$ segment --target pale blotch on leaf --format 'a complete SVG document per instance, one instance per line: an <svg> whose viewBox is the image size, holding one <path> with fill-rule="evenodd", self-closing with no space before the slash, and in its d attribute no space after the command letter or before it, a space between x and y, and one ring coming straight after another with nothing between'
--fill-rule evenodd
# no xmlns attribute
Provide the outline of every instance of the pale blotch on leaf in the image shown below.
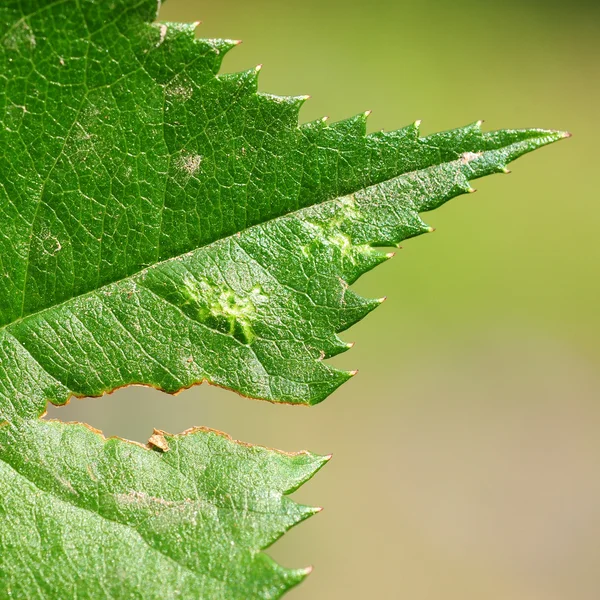
<svg viewBox="0 0 600 600"><path fill-rule="evenodd" d="M358 245L354 244L350 235L342 230L356 220L359 215L354 196L350 195L339 199L334 206L334 213L322 221L304 220L306 227L314 234L315 238L301 248L305 256L313 255L321 246L338 248L343 258L347 258L354 264L358 255L373 252L372 248L368 245Z"/></svg>
<svg viewBox="0 0 600 600"><path fill-rule="evenodd" d="M244 344L251 344L256 337L252 323L257 319L257 306L268 301L267 297L260 286L256 286L248 293L238 293L226 286L213 284L206 280L189 277L184 280L183 294L185 298L185 304L193 307L196 319L210 328L232 336Z"/></svg>
<svg viewBox="0 0 600 600"><path fill-rule="evenodd" d="M188 100L192 97L193 93L193 87L181 84L177 84L167 87L166 92L167 96L173 100L180 100L184 102Z"/></svg>
<svg viewBox="0 0 600 600"><path fill-rule="evenodd" d="M156 47L158 47L162 45L166 38L168 30L168 26L165 24L158 24L157 27L158 27L160 36L158 42L156 43Z"/></svg>
<svg viewBox="0 0 600 600"><path fill-rule="evenodd" d="M481 152L466 152L461 155L461 163L463 164L467 164L481 157L483 153Z"/></svg>
<svg viewBox="0 0 600 600"><path fill-rule="evenodd" d="M5 35L3 39L3 44L7 49L18 51L23 45L28 46L33 49L37 46L37 41L32 29L31 28L28 23L22 20L11 28Z"/></svg>
<svg viewBox="0 0 600 600"><path fill-rule="evenodd" d="M54 256L62 250L62 245L58 238L52 234L49 229L44 228L41 233L39 238L41 250L44 256Z"/></svg>
<svg viewBox="0 0 600 600"><path fill-rule="evenodd" d="M203 158L201 155L197 154L189 153L191 154L184 154L179 157L176 162L176 165L184 175L188 178L193 176L197 174L200 168Z"/></svg>

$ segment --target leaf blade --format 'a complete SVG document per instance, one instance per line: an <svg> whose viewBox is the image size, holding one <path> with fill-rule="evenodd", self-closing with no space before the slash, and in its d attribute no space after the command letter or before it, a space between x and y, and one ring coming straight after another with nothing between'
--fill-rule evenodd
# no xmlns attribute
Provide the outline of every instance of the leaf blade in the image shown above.
<svg viewBox="0 0 600 600"><path fill-rule="evenodd" d="M250 589L254 598L277 598L306 577L308 569L285 570L261 552L292 527L319 511L297 504L286 496L314 475L329 459L308 453L286 454L255 446L243 445L218 432L201 428L175 436L164 434L170 449L163 454L114 437L108 440L85 426L48 421L27 421L0 429L0 586L1 594L16 597L104 597L108 592L114 597L124 597L128 591L141 598L188 597L246 599Z"/></svg>
<svg viewBox="0 0 600 600"><path fill-rule="evenodd" d="M477 124L466 129L471 138L479 130L475 148L491 148L462 154L459 158L407 174L349 196L287 214L181 256L158 263L128 278L24 318L0 330L0 336L10 336L22 346L21 356L33 358L11 368L5 361L3 379L38 368L44 374L43 385L27 392L40 415L47 399L64 404L70 396L97 396L132 383L151 385L171 393L206 380L248 396L274 401L313 404L322 400L351 376L348 372L334 369L321 360L348 349L336 335L366 315L379 302L360 298L347 287L363 273L388 258L373 247L399 244L403 239L430 231L417 213L433 209L453 197L471 191L469 180L504 170L508 162L540 146L562 139L564 133L536 130L481 133ZM8 419L12 389L0 397L0 418Z"/></svg>

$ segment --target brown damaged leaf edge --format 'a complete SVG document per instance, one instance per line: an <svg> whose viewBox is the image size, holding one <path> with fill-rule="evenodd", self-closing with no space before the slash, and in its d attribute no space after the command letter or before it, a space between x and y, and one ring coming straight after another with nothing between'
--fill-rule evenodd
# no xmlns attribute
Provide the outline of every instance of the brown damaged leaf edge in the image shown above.
<svg viewBox="0 0 600 600"><path fill-rule="evenodd" d="M217 435L239 446L247 448L260 448L280 455L289 457L306 456L312 456L325 462L317 469L319 470L332 459L333 454L321 455L317 455L305 450L290 452L260 444L253 444L236 439L226 433L216 429L203 426L195 426L185 430L180 433L174 434L155 428L152 435L149 440L155 437L159 438L163 438L164 442L168 444L167 438L172 438L176 439L181 438L199 433L208 433ZM105 441L112 439L137 446L145 450L151 450L151 446L157 446L154 443L146 444L118 436L107 436L100 430L84 422L74 421L63 421L59 419L43 419L49 423L55 423L65 425L71 425L84 427L100 437ZM8 422L3 422L0 427L6 427L11 425Z"/></svg>
<svg viewBox="0 0 600 600"><path fill-rule="evenodd" d="M234 393L238 396L245 399L261 402L267 402L271 404L300 407L310 407L320 403L320 401L313 404L307 403L298 403L257 397L243 394L239 390L216 383L205 378L173 391L167 391L155 385L151 384L134 382L115 387L107 390L97 395L83 395L72 393L64 403L57 404L46 398L46 402L58 408L66 407L70 404L72 400L100 399L113 394L118 391L132 387L140 387L154 390L174 397L186 391L199 386L206 385ZM347 381L354 377L359 373L358 369L344 372L348 375ZM350 342L347 349L353 348L356 342ZM44 418L48 411L46 411L38 418ZM323 360L320 356L315 361ZM346 382L341 381L340 386ZM387 298L383 297L382 302Z"/></svg>

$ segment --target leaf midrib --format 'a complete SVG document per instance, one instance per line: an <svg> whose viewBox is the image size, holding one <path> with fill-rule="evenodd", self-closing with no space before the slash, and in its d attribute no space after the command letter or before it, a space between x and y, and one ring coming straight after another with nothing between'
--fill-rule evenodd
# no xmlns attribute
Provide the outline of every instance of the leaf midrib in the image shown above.
<svg viewBox="0 0 600 600"><path fill-rule="evenodd" d="M238 233L234 233L216 239L207 244L199 246L182 253L143 267L134 272L93 289L70 297L60 302L21 316L12 321L0 326L0 332L9 331L11 327L23 321L57 309L73 301L93 295L111 286L119 284L131 279L150 269L156 269L165 264L205 248L209 248L228 239L235 237ZM397 176L380 182L366 188L360 188L343 196L336 196L323 201L314 203L286 213L278 215L246 228L243 232L249 231L263 226L278 219L289 217L315 206L319 206L335 200L340 197L350 196L367 189L404 177L412 175L426 169L434 168L454 161L440 161L425 168L404 172Z"/></svg>

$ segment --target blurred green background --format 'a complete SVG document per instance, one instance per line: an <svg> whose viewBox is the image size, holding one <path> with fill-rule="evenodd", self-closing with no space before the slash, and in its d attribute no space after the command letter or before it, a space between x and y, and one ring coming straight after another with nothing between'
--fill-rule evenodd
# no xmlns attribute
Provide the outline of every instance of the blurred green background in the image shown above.
<svg viewBox="0 0 600 600"><path fill-rule="evenodd" d="M288 596L292 600L322 600L382 598L420 600L598 600L600 594L600 284L598 139L600 134L600 11L597 2L510 0L501 3L464 0L305 0L301 2L168 0L160 20L202 21L201 36L240 38L246 43L227 57L224 67L228 72L264 63L260 89L275 93L313 95L303 110L304 121L327 115L336 120L372 108L371 129L396 128L421 118L424 134L486 118L486 128L542 126L573 131L573 138L515 162L512 175L478 181L479 194L460 198L427 217L437 232L408 242L396 258L364 277L356 287L371 297L388 295L386 304L344 336L357 346L335 362L362 372L321 405L310 410L244 400L232 393L202 385L173 398L146 388L129 388L102 399L74 401L66 408L50 410L50 417L86 421L106 433L145 441L155 426L175 433L197 424L221 429L242 440L285 449L335 453L330 465L294 497L302 502L324 505L326 511L283 537L269 552L286 566L316 565L312 576Z"/></svg>

